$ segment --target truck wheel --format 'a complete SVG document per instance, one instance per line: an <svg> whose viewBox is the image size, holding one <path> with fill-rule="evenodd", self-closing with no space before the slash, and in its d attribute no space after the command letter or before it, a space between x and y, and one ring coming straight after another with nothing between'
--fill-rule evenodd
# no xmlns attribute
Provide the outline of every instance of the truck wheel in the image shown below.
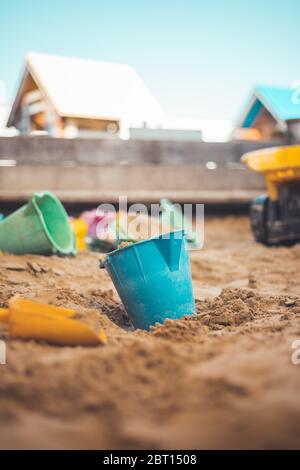
<svg viewBox="0 0 300 470"><path fill-rule="evenodd" d="M251 223L252 231L257 242L267 245L268 243L267 218L268 203L269 199L267 195L263 195L256 198L251 205L250 214Z"/></svg>

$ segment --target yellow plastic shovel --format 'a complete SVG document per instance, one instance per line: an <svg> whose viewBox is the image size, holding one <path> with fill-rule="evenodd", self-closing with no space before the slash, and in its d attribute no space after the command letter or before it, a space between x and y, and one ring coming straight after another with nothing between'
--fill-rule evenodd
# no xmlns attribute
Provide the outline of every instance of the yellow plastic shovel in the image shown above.
<svg viewBox="0 0 300 470"><path fill-rule="evenodd" d="M9 308L13 307L16 308L24 313L37 313L42 314L57 315L61 317L65 317L67 318L75 316L76 312L74 309L70 309L63 307L46 304L35 301L29 299L14 297L9 302Z"/></svg>
<svg viewBox="0 0 300 470"><path fill-rule="evenodd" d="M4 323L5 324L9 322L9 309L5 308L0 308L0 323Z"/></svg>
<svg viewBox="0 0 300 470"><path fill-rule="evenodd" d="M75 310L62 307L52 306L54 305L45 304L35 301L29 299L19 298L10 299L10 303L13 303L15 307L16 307L25 314L30 313L48 314L53 315L69 318L75 316L76 312ZM10 313L10 308L0 308L0 323L9 323Z"/></svg>
<svg viewBox="0 0 300 470"><path fill-rule="evenodd" d="M0 309L0 322L8 324L11 338L44 340L52 344L73 346L78 345L89 346L93 346L106 343L107 339L105 333L102 329L98 334L87 325L77 320L70 318L76 314L75 310L39 303L28 299L18 298L14 298L9 301L9 309Z"/></svg>

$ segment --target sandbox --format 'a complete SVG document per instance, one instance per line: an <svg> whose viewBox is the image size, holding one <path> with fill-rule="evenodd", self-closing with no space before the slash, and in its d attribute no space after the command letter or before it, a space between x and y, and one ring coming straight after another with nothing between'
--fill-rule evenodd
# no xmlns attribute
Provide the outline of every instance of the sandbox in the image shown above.
<svg viewBox="0 0 300 470"><path fill-rule="evenodd" d="M196 315L156 326L149 331L134 330L106 272L98 268L100 254L80 253L76 258L0 255L0 306L4 307L13 295L18 294L45 302L77 309L79 318L95 328L100 326L107 332L108 344L97 347L59 347L32 341L9 340L4 330L0 330L0 339L7 342L7 364L0 366L0 448L7 448L228 448L295 448L300 446L300 366L292 362L293 341L300 339L300 246L269 248L255 243L252 238L247 217L207 218L204 249L191 253L193 283L197 309Z"/></svg>

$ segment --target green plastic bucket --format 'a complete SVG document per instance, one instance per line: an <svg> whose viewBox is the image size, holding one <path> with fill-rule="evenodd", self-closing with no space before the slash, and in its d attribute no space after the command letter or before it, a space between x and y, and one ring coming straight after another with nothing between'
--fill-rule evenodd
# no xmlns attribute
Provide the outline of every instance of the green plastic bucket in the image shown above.
<svg viewBox="0 0 300 470"><path fill-rule="evenodd" d="M75 239L73 232L68 220L68 216L62 204L54 195L49 192L35 193L31 200L26 204L0 222L0 251L3 251L15 254L25 254L27 253L48 255L55 254L65 255L76 254Z"/></svg>
<svg viewBox="0 0 300 470"><path fill-rule="evenodd" d="M196 234L193 229L192 223L185 217L182 211L167 199L164 198L160 200L160 204L163 211L161 214L161 222L166 225L171 224L174 230L180 230L184 229L187 234L187 240L190 247L197 248L200 246L200 242Z"/></svg>

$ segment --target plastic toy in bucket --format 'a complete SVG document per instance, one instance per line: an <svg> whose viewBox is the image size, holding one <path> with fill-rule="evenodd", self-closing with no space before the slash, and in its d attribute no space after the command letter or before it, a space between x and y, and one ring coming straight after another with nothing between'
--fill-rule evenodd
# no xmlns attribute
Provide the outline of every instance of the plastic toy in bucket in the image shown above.
<svg viewBox="0 0 300 470"><path fill-rule="evenodd" d="M185 235L183 229L133 244L121 249L116 250L107 255L104 261L100 262L100 267L106 268L133 324L136 328L147 329L156 323L163 323L165 319L178 319L184 315L190 315L195 313L195 304L192 287L189 256Z"/></svg>
<svg viewBox="0 0 300 470"><path fill-rule="evenodd" d="M68 220L67 214L64 208L58 199L52 194L48 192L44 192L34 194L31 200L26 204L0 222L0 250L15 254L23 254L27 253L40 254L59 254L63 255L76 254L75 241L73 232Z"/></svg>

